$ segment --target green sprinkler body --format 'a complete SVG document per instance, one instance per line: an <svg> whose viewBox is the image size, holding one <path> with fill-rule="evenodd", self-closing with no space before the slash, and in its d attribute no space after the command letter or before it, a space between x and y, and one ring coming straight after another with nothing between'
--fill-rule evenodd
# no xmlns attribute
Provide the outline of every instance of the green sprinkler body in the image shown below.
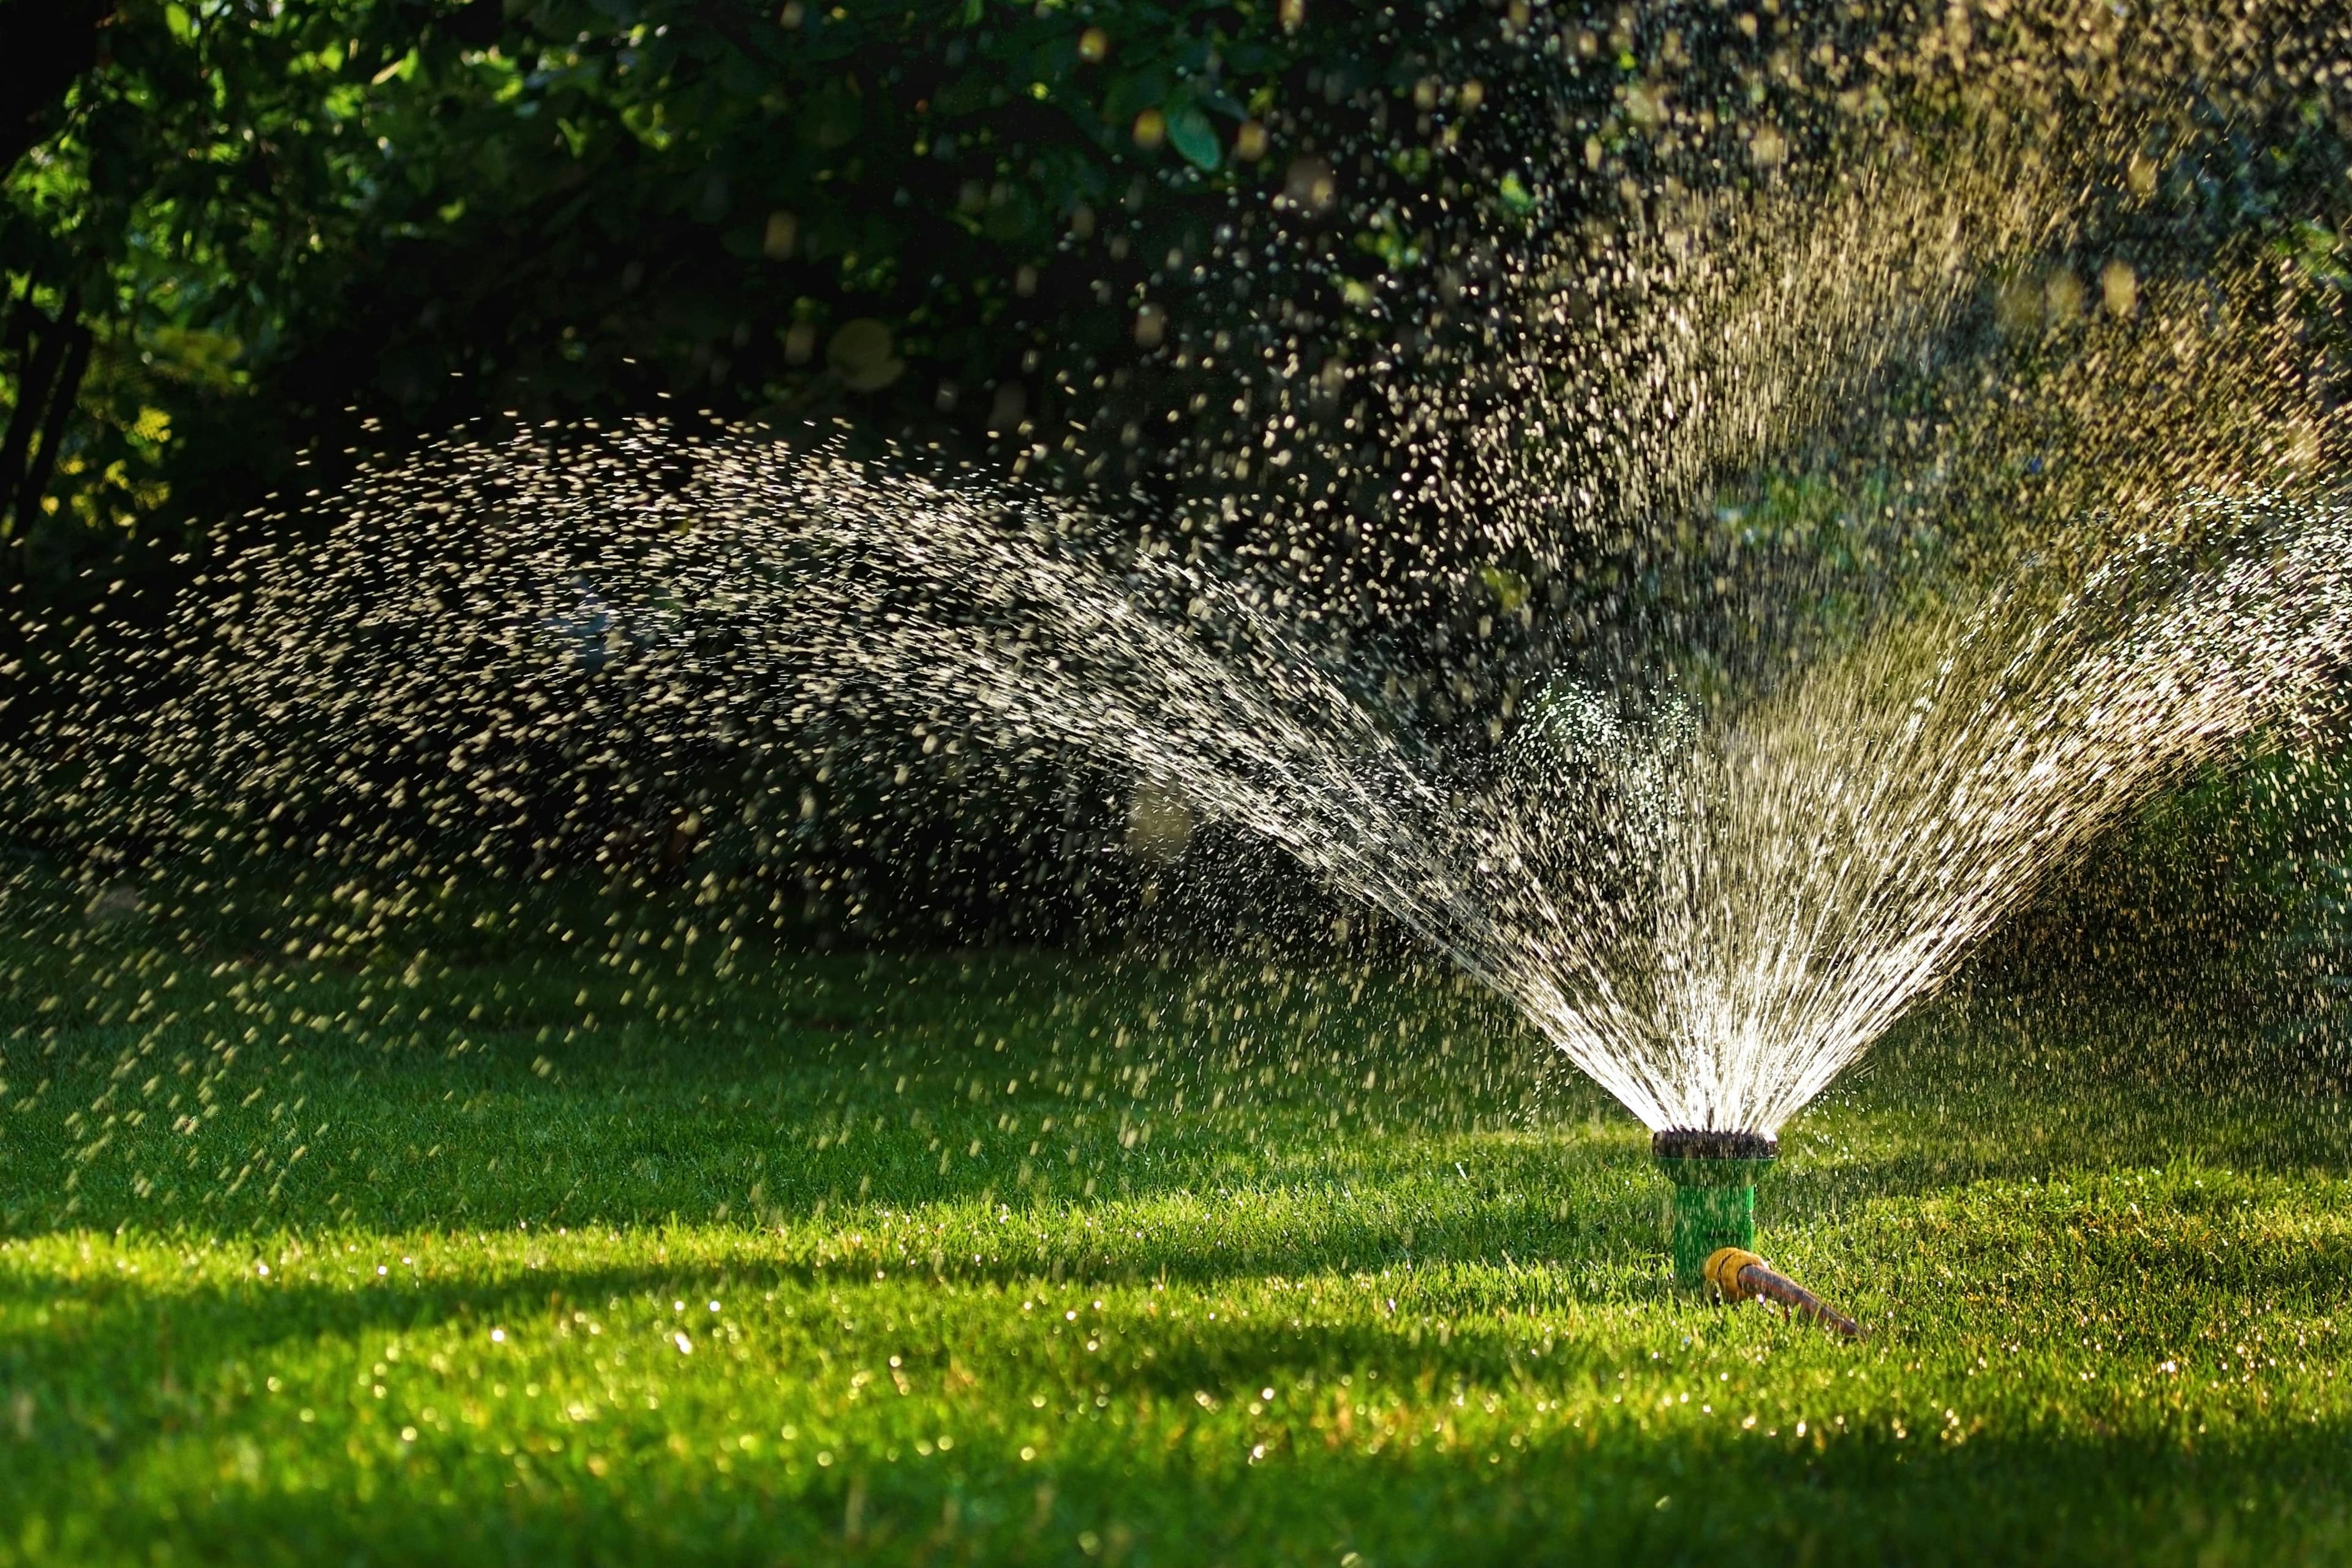
<svg viewBox="0 0 2352 1568"><path fill-rule="evenodd" d="M1672 1251L1676 1278L1688 1289L1706 1287L1705 1266L1710 1256L1724 1247L1751 1251L1755 1243L1755 1185L1777 1158L1777 1140L1755 1132L1670 1129L1653 1133L1653 1157L1674 1186Z"/></svg>

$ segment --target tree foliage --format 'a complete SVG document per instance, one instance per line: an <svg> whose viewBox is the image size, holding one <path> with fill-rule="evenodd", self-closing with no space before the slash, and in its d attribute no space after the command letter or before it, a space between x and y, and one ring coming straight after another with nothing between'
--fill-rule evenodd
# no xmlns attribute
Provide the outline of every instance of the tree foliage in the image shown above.
<svg viewBox="0 0 2352 1568"><path fill-rule="evenodd" d="M719 0L122 0L44 57L72 82L7 177L0 232L7 284L11 542L68 565L77 536L215 512L286 479L305 446L380 445L488 409L567 418L675 401L799 419L852 413L863 423L972 446L1034 436L1082 400L1052 393L1157 346L1152 285L1184 271L1207 216L1235 185L1285 177L1274 123L1311 41L1318 82L1409 69L1409 59L1376 59L1377 15L1307 26L1298 0L1224 5L935 0L859 7Z"/></svg>

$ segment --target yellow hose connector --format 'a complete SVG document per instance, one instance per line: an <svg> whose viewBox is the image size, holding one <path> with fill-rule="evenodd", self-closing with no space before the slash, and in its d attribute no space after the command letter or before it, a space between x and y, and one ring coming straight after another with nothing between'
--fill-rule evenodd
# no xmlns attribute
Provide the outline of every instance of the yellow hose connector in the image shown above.
<svg viewBox="0 0 2352 1568"><path fill-rule="evenodd" d="M1822 1302L1811 1292L1778 1272L1759 1255L1737 1247L1723 1247L1707 1256L1701 1271L1706 1286L1724 1303L1737 1303L1758 1298L1775 1301L1790 1311L1797 1312L1849 1340L1861 1337L1861 1325Z"/></svg>
<svg viewBox="0 0 2352 1568"><path fill-rule="evenodd" d="M1707 1287L1725 1303L1737 1303L1748 1300L1755 1293L1742 1281L1741 1273L1750 1265L1769 1268L1759 1255L1738 1247L1722 1247L1710 1254L1702 1267L1702 1277Z"/></svg>

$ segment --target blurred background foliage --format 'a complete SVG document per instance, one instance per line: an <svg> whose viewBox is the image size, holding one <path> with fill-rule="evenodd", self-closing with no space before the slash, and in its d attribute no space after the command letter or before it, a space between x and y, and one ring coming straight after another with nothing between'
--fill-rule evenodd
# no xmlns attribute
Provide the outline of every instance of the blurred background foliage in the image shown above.
<svg viewBox="0 0 2352 1568"><path fill-rule="evenodd" d="M726 415L853 419L858 426L1022 464L1070 415L1098 415L1102 378L1158 348L1163 331L1145 296L1199 257L1202 227L1233 185L1283 180L1288 161L1269 128L1287 97L1346 73L1413 75L1411 52L1374 47L1379 13L1307 23L1300 0L1227 4L959 0L847 6L731 0L8 0L5 30L58 62L57 89L8 172L0 227L9 310L0 380L11 423L5 493L10 575L61 585L126 529L166 529L229 513L293 479L301 453L391 447L488 410L562 419L682 404Z"/></svg>
<svg viewBox="0 0 2352 1568"><path fill-rule="evenodd" d="M1685 121L1728 129L1786 89L1755 16L1717 2L1535 6L1530 0L0 0L0 537L6 581L47 605L120 574L124 538L182 542L270 492L325 488L356 452L396 452L467 418L509 413L529 421L703 409L859 430L997 470L1121 490L1139 482L1203 489L1202 457L1251 420L1251 354L1204 363L1220 327L1284 337L1285 372L1330 376L1381 354L1390 375L1461 379L1436 349L1496 236L1627 221L1617 194ZM2351 128L2320 98L2217 93L2208 124L2183 123L2084 253L2119 247L2178 259L2250 236L2339 293L2352 286L2344 240ZM1235 211L1284 207L1330 230L1282 310L1234 277ZM1767 7L1782 54L1857 52L1904 25L1864 7L1795 18ZM1471 563L1502 601L1526 598L1508 563ZM1342 503L1392 521L1393 492ZM1930 100L1890 110L1909 121L1954 112ZM2015 332L2015 279L1990 314Z"/></svg>

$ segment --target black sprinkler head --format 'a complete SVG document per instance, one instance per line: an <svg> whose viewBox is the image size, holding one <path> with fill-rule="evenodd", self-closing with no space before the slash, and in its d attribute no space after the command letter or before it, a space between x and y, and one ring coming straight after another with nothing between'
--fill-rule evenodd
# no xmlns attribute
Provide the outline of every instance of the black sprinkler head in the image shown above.
<svg viewBox="0 0 2352 1568"><path fill-rule="evenodd" d="M1652 1152L1659 1160L1727 1159L1731 1160L1769 1160L1778 1157L1778 1140L1759 1132L1688 1129L1666 1129L1653 1132Z"/></svg>

